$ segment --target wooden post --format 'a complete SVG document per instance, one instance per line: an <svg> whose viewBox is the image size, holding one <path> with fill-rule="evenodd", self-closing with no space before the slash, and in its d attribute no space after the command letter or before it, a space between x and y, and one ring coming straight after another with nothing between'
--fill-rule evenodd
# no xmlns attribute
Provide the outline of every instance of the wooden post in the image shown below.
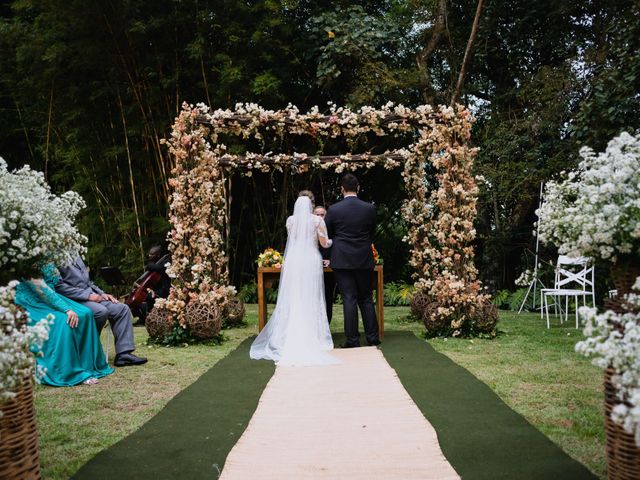
<svg viewBox="0 0 640 480"><path fill-rule="evenodd" d="M377 318L379 326L379 335L380 339L384 339L384 288L383 273L383 269L382 265L377 265L375 268L377 275Z"/></svg>
<svg viewBox="0 0 640 480"><path fill-rule="evenodd" d="M260 332L264 328L266 321L266 298L264 288L263 272L261 268L258 268L258 283L257 287L258 295L258 310L259 330Z"/></svg>

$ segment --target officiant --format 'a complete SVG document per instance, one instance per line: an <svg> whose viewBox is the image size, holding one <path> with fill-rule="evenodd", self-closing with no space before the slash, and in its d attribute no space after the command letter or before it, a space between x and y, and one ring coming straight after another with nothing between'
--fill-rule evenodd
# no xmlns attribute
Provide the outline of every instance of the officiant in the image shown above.
<svg viewBox="0 0 640 480"><path fill-rule="evenodd" d="M332 272L324 272L324 279L325 297L327 318L329 323L331 323L334 300L335 300L336 284L334 276ZM325 248L319 246L323 260L323 267L330 267L330 257L331 247ZM323 206L316 206L313 211L314 214L324 219L326 215L326 208Z"/></svg>

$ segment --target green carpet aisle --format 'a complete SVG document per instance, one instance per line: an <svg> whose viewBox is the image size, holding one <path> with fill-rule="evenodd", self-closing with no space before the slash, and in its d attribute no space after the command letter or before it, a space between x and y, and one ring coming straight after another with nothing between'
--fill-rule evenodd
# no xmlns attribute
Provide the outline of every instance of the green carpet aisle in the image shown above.
<svg viewBox="0 0 640 480"><path fill-rule="evenodd" d="M235 350L204 374L194 383L174 397L157 415L132 434L99 454L82 467L72 478L89 480L110 479L179 479L216 479L227 455L243 432L257 406L260 395L274 371L272 363L251 361L248 356L252 338L245 341Z"/></svg>
<svg viewBox="0 0 640 480"><path fill-rule="evenodd" d="M407 332L388 331L383 342L383 354L418 407L437 431L440 446L448 460L464 480L475 479L560 479L565 480L594 478L586 468L572 459L497 397L495 393L466 370L432 349L429 345ZM257 406L260 395L275 369L269 362L249 360L248 351L252 339L247 339L242 345L169 402L164 409L134 433L99 454L82 467L72 478L92 480L109 479L215 479L228 453L240 437Z"/></svg>
<svg viewBox="0 0 640 480"><path fill-rule="evenodd" d="M528 479L555 480L588 479L595 478L586 467L570 457L517 413L511 409L488 387L469 372L438 352L410 332L386 332L382 350L391 367L395 369L403 385L428 420L437 431L441 449L449 461L464 480Z"/></svg>

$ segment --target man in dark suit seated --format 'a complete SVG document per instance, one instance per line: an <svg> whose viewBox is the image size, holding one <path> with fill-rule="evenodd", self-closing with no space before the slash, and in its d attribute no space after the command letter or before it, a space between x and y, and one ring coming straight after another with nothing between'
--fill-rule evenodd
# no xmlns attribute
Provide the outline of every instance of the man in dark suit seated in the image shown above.
<svg viewBox="0 0 640 480"><path fill-rule="evenodd" d="M360 346L358 327L358 307L362 315L365 334L368 345L380 345L378 325L372 295L371 279L375 265L371 245L376 226L376 213L373 205L358 199L359 184L357 178L349 173L342 178L341 185L343 200L331 206L328 211L325 220L329 236L333 241L330 257L330 265L333 270L338 289L343 299L344 323L346 342L343 346L347 348Z"/></svg>
<svg viewBox="0 0 640 480"><path fill-rule="evenodd" d="M108 319L110 323L114 338L116 355L113 364L117 367L143 364L147 362L146 358L136 356L131 352L135 350L130 308L111 295L107 294L91 281L86 266L81 258L77 257L75 261L67 265L58 267L61 277L55 288L58 293L90 308L94 315L98 331L100 333Z"/></svg>
<svg viewBox="0 0 640 480"><path fill-rule="evenodd" d="M336 285L334 276L332 272L325 272L324 275L325 299L326 303L326 310L328 322L331 323L332 317L333 306L335 298ZM323 266L326 267L332 266L330 264L331 247L325 248L319 246L323 260ZM316 206L313 211L314 214L324 219L326 215L326 209L322 206Z"/></svg>

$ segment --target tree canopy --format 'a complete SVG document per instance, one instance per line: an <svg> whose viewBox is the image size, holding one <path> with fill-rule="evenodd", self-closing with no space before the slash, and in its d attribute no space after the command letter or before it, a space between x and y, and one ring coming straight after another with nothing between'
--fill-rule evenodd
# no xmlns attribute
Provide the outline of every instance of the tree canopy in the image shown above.
<svg viewBox="0 0 640 480"><path fill-rule="evenodd" d="M276 110L291 102L305 111L317 104L322 110L329 101L354 107L399 102L411 107L426 102L448 104L454 94L478 4L453 0L322 1L148 0L137 1L19 0L0 8L0 153L13 168L26 163L43 171L56 190L73 188L84 197L88 205L80 219L80 230L89 236L88 262L95 265L118 264L132 277L139 273L147 246L163 241L168 230L167 213L171 159L160 140L166 137L183 101L207 103L214 108L232 107L238 102L254 102ZM540 182L575 165L580 145L601 149L614 134L640 129L640 6L634 0L580 0L556 1L487 0L482 10L459 101L470 106L477 118L471 142L480 149L475 169L488 180L482 189L478 225L479 268L485 282L497 289L510 284L521 268L523 250L529 246ZM337 178L318 172L298 177L278 173L235 179L232 186L232 282L241 284L251 276L258 252L283 241L283 219L297 189L311 186L326 204L337 199ZM362 178L364 198L376 201L381 219L376 244L387 264L388 279L407 279L408 247L401 242L407 227L397 213L404 195L400 175L374 169Z"/></svg>

